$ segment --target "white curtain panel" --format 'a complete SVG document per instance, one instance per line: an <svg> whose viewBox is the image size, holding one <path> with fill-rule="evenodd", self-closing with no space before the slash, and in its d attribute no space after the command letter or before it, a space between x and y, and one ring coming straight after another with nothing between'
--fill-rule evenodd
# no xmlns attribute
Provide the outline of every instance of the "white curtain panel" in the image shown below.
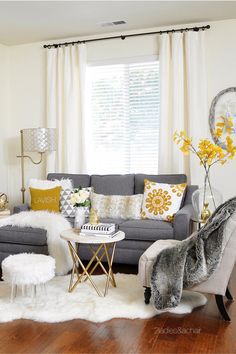
<svg viewBox="0 0 236 354"><path fill-rule="evenodd" d="M58 139L56 153L48 154L47 161L47 172L82 173L86 170L85 159L85 152L84 148L85 144L85 138L84 134L85 128L84 108L85 96L86 54L86 45L74 45L48 49L47 52L47 126L50 128L56 128Z"/></svg>
<svg viewBox="0 0 236 354"><path fill-rule="evenodd" d="M189 134L193 136L196 140L201 137L205 137L207 133L207 98L206 79L205 58L204 39L205 33L202 31L196 32L190 31L185 33L162 34L160 38L160 118L159 173L186 173L190 179L196 169L196 162L189 157L184 156L173 141L173 135L175 131L185 130Z"/></svg>

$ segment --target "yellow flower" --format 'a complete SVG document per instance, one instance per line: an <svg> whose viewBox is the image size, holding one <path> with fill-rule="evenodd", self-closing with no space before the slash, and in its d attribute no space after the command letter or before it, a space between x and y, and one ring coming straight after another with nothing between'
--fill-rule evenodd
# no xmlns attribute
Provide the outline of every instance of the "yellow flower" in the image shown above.
<svg viewBox="0 0 236 354"><path fill-rule="evenodd" d="M173 137L173 139L178 145L181 141L182 142L182 146L180 146L180 150L185 154L188 155L190 151L192 143L192 138L189 138L184 130L183 130L178 133L176 131Z"/></svg>
<svg viewBox="0 0 236 354"><path fill-rule="evenodd" d="M222 134L223 134L223 130L219 128L218 127L215 131L215 134L217 138L221 138Z"/></svg>
<svg viewBox="0 0 236 354"><path fill-rule="evenodd" d="M226 149L229 155L229 159L233 159L233 156L234 158L236 152L236 148L233 143L233 141L230 136L227 136L226 139Z"/></svg>

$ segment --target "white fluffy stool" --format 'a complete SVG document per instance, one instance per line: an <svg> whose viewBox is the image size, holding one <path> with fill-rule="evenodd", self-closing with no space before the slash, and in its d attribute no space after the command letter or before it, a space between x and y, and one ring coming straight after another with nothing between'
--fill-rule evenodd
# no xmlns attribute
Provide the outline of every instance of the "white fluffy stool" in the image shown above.
<svg viewBox="0 0 236 354"><path fill-rule="evenodd" d="M17 291L17 286L21 286L22 290L22 294L24 295L25 286L27 287L31 286L31 293L34 298L36 294L36 286L41 285L45 286L45 283L50 280L55 276L55 259L49 256L36 254L21 253L23 254L11 255L4 259L2 263L2 274L3 280L10 284L11 284L11 301L15 298Z"/></svg>

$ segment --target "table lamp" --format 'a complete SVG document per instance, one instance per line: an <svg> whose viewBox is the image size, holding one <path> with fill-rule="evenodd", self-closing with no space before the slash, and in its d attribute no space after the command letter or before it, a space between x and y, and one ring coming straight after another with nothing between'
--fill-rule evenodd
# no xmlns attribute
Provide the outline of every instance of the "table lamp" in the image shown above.
<svg viewBox="0 0 236 354"><path fill-rule="evenodd" d="M21 137L21 155L16 157L21 158L21 169L22 185L21 189L22 195L22 203L26 202L25 201L25 194L26 188L25 190L24 167L24 159L29 158L33 164L40 164L43 158L43 154L48 151L48 152L56 150L56 129L52 128L32 128L30 129L23 129L20 131ZM39 161L34 161L31 156L25 154L25 152L36 152L40 154L40 158Z"/></svg>

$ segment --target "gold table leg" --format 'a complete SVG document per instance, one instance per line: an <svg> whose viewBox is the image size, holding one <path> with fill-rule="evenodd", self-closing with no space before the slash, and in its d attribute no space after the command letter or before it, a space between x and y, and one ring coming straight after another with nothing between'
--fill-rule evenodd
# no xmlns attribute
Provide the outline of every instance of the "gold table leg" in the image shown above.
<svg viewBox="0 0 236 354"><path fill-rule="evenodd" d="M84 265L77 252L79 245L74 247L71 241L67 241L73 262L73 266L68 291L71 292L76 288L79 283L88 279L96 291L99 296L104 296L107 294L110 282L115 288L116 286L115 278L112 270L112 266L114 257L116 243L106 244L100 244L96 251L91 245L87 245L92 253L92 257L86 267ZM104 295L102 294L96 285L91 276L99 265L103 272L106 276L106 283L105 288ZM108 272L102 263L102 261L105 255L108 265ZM89 270L91 266L94 261L96 261L96 263L91 270ZM110 248L112 248L111 256L110 258L109 251ZM81 275L79 272L79 265L82 269ZM74 283L74 278L75 274L77 278ZM99 255L99 251L103 251L101 255Z"/></svg>

